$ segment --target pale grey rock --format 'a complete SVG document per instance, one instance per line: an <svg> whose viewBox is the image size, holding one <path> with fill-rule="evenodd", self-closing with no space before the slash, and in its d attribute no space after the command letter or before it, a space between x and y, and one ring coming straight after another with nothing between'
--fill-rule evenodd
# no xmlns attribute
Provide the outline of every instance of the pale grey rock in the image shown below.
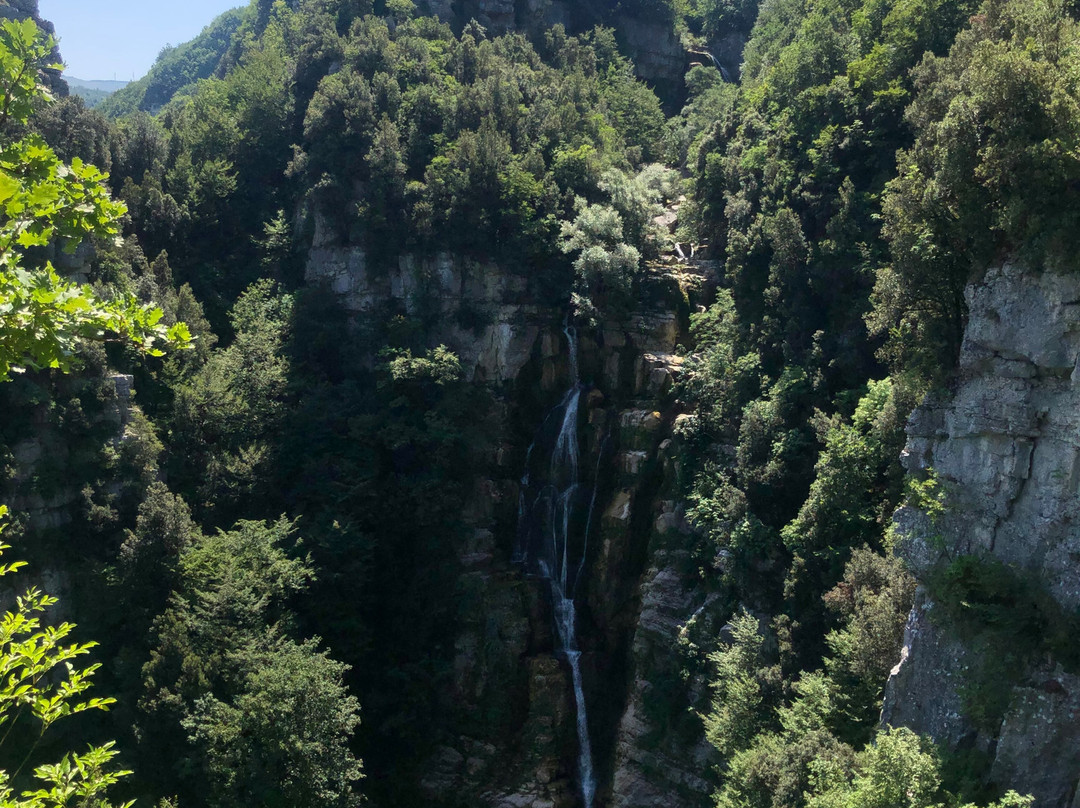
<svg viewBox="0 0 1080 808"><path fill-rule="evenodd" d="M734 32L730 32L709 43L709 50L727 72L727 80L738 80L741 69L746 42L745 34Z"/></svg>
<svg viewBox="0 0 1080 808"><path fill-rule="evenodd" d="M932 618L934 604L928 599L924 590L920 589L906 625L900 660L893 670L887 685L881 721L886 726L905 726L947 745L956 746L966 737L973 737L977 734L968 727L962 716L962 701L958 693L964 681L968 663L963 645L936 625Z"/></svg>
<svg viewBox="0 0 1080 808"><path fill-rule="evenodd" d="M452 4L452 0L422 0L422 3L418 4L423 11L429 16L434 16L445 22L452 22L454 18L454 14Z"/></svg>
<svg viewBox="0 0 1080 808"><path fill-rule="evenodd" d="M107 378L112 382L115 392L114 397L108 402L105 412L108 419L121 426L125 426L130 422L132 404L131 400L134 390L134 376L126 374L113 374Z"/></svg>
<svg viewBox="0 0 1080 808"><path fill-rule="evenodd" d="M686 67L686 53L677 35L670 24L619 16L614 24L626 43L627 53L634 63L638 75L645 80L655 82L677 82L681 80Z"/></svg>
<svg viewBox="0 0 1080 808"><path fill-rule="evenodd" d="M478 12L478 21L493 33L503 33L513 29L515 22L515 5L514 0L477 0Z"/></svg>
<svg viewBox="0 0 1080 808"><path fill-rule="evenodd" d="M1075 802L1070 796L1076 793L1080 778L1080 678L1057 670L1035 671L1030 687L1017 688L999 734L991 775L993 781L1001 783L1023 782L1025 790L1041 796L1042 800L1039 804L1054 808L1066 808Z"/></svg>
<svg viewBox="0 0 1080 808"><path fill-rule="evenodd" d="M948 508L936 524L915 508L902 508L894 519L900 538L898 550L918 576L924 576L945 552L990 556L1035 576L1067 611L1080 607L1080 374L1080 275L1030 271L1012 262L990 270L966 291L969 313L955 389L950 397L930 399L911 416L903 462L909 471L933 469L945 484ZM960 693L968 672L982 662L944 618L932 619L934 606L922 591L907 624L902 659L888 682L882 719L885 724L908 726L952 747L974 744L992 754L994 782L1035 796L1040 808L1068 808L1080 777L1080 696L1076 676L1037 670L1024 671L1001 727L992 734L978 732L963 715Z"/></svg>

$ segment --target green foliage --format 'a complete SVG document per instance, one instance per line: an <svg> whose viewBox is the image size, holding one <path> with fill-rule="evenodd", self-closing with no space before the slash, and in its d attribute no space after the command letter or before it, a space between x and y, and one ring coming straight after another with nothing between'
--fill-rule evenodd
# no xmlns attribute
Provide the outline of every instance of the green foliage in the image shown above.
<svg viewBox="0 0 1080 808"><path fill-rule="evenodd" d="M794 520L781 529L781 537L794 559L785 584L789 613L798 623L797 636L823 637L826 633L821 594L838 582L853 549L865 544L877 548L883 547L885 527L900 499L902 473L895 460L904 445L904 405L895 400L893 384L888 379L869 382L867 395L859 401L849 425L838 414L830 419L818 412L815 425L824 447L818 459L810 492ZM890 643L895 638L892 631L885 636Z"/></svg>
<svg viewBox="0 0 1080 808"><path fill-rule="evenodd" d="M704 241L721 267L718 303L693 319L693 348L679 392L696 409L679 430L688 447L694 521L704 534L698 562L732 603L746 603L775 617L781 663L776 721L762 721L752 737L718 743L728 760L717 801L729 805L889 804L884 780L858 779L871 769L890 769L900 782L927 762L906 746L895 759L858 751L874 734L885 679L896 659L914 582L890 553L889 518L905 494L897 464L907 412L940 377L935 333L909 289L922 282L947 306L959 301L964 281L942 264L929 264L916 215L924 204L947 227L979 239L992 230L990 221L960 224L945 194L931 198L933 176L925 172L901 188L895 153L903 148L900 167L938 161L940 182L958 182L983 159L980 150L1007 115L988 100L1000 83L987 73L953 109L957 118L934 128L959 94L960 52L945 56L969 18L974 32L1023 15L1035 63L1054 63L1044 42L1067 42L1071 24L1045 9L1007 10L971 18L975 3L946 0L901 0L896 3L769 0L760 6L737 92L722 85L704 68L689 73L690 102L665 133L668 153L694 167L694 222L680 224L680 236ZM1026 134L1001 124L1002 143L994 171L1019 164ZM937 805L944 796L930 786L910 797L918 804ZM1057 111L1068 121L1067 82L1059 82ZM968 132L962 144L950 139L979 121L985 110L990 125ZM984 194L971 209L992 216L994 198ZM971 44L965 59L993 51L989 44ZM937 484L927 482L921 491L940 507ZM1034 129L1066 138L1031 114ZM960 42L993 39L987 34L963 33ZM1053 94L1037 93L1022 103L1039 104ZM883 359L898 372L888 381L880 364ZM1045 78L1059 68L1033 70Z"/></svg>
<svg viewBox="0 0 1080 808"><path fill-rule="evenodd" d="M707 38L711 40L733 35L744 37L749 36L758 14L758 10L761 0L688 0L689 22Z"/></svg>
<svg viewBox="0 0 1080 808"><path fill-rule="evenodd" d="M432 704L431 695L451 687L454 644L447 639L457 631L459 616L476 619L468 610L458 553L475 529L469 527L461 504L469 499L473 481L491 449L492 406L482 385L467 383L461 360L446 348L425 349L423 327L416 319L393 318L386 329L350 329L338 298L326 289L309 289L299 295L290 355L299 395L283 427L275 484L297 511L308 515L305 530L320 575L303 606L305 620L318 627L338 655L354 666L350 684L362 697L366 718L356 737L367 769L380 774L365 781L372 799L421 799L411 771L437 741L433 726L446 726L454 706ZM363 363L374 354L378 358L375 368Z"/></svg>
<svg viewBox="0 0 1080 808"><path fill-rule="evenodd" d="M892 351L897 358L922 365L932 375L934 362L950 367L958 352L965 318L964 285L996 260L1017 255L1034 265L1053 265L1069 259L1076 251L1074 187L1080 175L1080 97L1074 69L1080 28L1056 0L1032 2L987 1L946 56L926 59L915 74L919 91L905 117L918 136L912 148L898 153L899 176L890 183L882 206L892 249L892 266L877 279L874 328L894 330Z"/></svg>
<svg viewBox="0 0 1080 808"><path fill-rule="evenodd" d="M613 207L587 204L582 204L574 221L562 224L563 251L579 253L574 262L576 295L575 302L582 313L591 313L594 306L619 308L626 305L634 281L641 272L641 254L636 248L624 242L622 217Z"/></svg>
<svg viewBox="0 0 1080 808"><path fill-rule="evenodd" d="M942 790L942 762L936 747L907 728L882 728L859 752L836 738L830 728L836 709L837 686L821 673L803 674L792 688L793 700L776 711L777 729L763 732L730 757L724 784L715 797L718 808L912 808L941 808L946 804L958 805L963 801ZM1025 808L1033 804L1032 797L1021 797L1010 790L1001 801L990 804L986 808Z"/></svg>
<svg viewBox="0 0 1080 808"><path fill-rule="evenodd" d="M172 444L183 450L170 459L180 487L200 512L226 508L224 518L267 482L267 464L272 461L268 440L284 417L289 364L282 352L291 326L292 296L282 294L271 280L254 283L238 300L230 313L235 336L232 344L213 353L202 367L174 388L174 402L169 424Z"/></svg>
<svg viewBox="0 0 1080 808"><path fill-rule="evenodd" d="M815 773L825 767L834 772L844 772L851 767L852 750L833 736L827 726L833 696L829 683L819 674L805 674L794 687L795 701L789 706L781 706L773 716L779 727L758 734L731 756L723 785L716 797L717 808L801 808L805 805Z"/></svg>
<svg viewBox="0 0 1080 808"><path fill-rule="evenodd" d="M179 586L157 624L157 644L144 671L144 695L140 704L149 733L145 737L146 770L158 772L156 785L186 796L191 804L276 806L281 805L353 805L358 801L352 789L362 770L348 748L348 739L358 723L358 704L341 683L346 668L318 649L317 640L298 642L292 639L294 620L288 602L312 580L310 559L298 556L293 524L283 518L274 523L241 522L231 531L202 536L195 533L179 559ZM209 795L202 790L205 777L212 786Z"/></svg>
<svg viewBox="0 0 1080 808"><path fill-rule="evenodd" d="M490 451L483 428L498 415L454 352L427 336L440 313L425 294L354 317L324 288L294 294L308 245L351 251L375 284L403 256L444 252L530 271L530 295L573 303L585 320L621 317L666 244L654 217L684 190L676 175L650 163L662 156L692 175L678 233L718 259L718 302L694 316L686 370L676 395L692 417L679 420L680 469L692 489L695 566L726 603L773 616L774 639L747 613L732 620L733 643L709 657L717 672L707 732L724 759L720 806L938 805L942 765L922 741L896 731L874 732L885 674L894 662L913 582L888 551L887 518L901 497L897 463L906 412L938 371L938 348L957 344L968 273L1023 242L1047 260L1066 246L1074 156L1073 26L1057 6L990 0L978 17L970 0L765 0L720 0L623 2L619 12L655 21L688 16L691 43L753 32L739 89L706 66L689 71L687 107L665 127L656 95L636 79L611 30L491 37L475 22L458 35L405 0L374 5L366 0L256 1L160 59L151 76L116 103L163 109L125 120L106 138L98 120L66 107L42 127L70 168L29 141L11 159L41 168L7 198L19 207L65 175L102 208L102 219L67 217L85 197L57 195L54 234L111 236L119 206L105 209L104 178L74 160L84 148L108 157L142 249L100 245L101 277L143 303L162 302L157 328L189 320L199 349L144 371L165 441L169 485L150 485L133 526L114 541L114 581L129 588L132 622L157 625L145 680L140 742L149 790L180 794L184 805L351 805L360 768L347 749L352 734L399 803L416 778L407 767L437 742L450 707L431 700L454 682L454 630L464 604L458 555L475 526L461 508ZM994 576L957 569L946 585L994 631L1063 634L1074 628ZM309 560L293 546L287 521L215 533L208 528L280 513L304 514ZM295 632L297 608L353 666L352 672ZM88 510L102 526L120 519L101 485L88 487ZM344 677L363 691L368 717L361 728ZM12 243L42 241L45 224L11 234ZM939 488L921 483L917 503L940 506ZM88 419L74 404L63 413L73 430ZM157 461L136 457L147 484ZM981 719L998 709L983 693ZM995 670L978 681L1009 682Z"/></svg>
<svg viewBox="0 0 1080 808"><path fill-rule="evenodd" d="M74 351L82 341L115 335L159 356L158 342L184 345L191 337L182 322L167 328L161 324L161 310L139 304L132 295L105 301L88 288L61 279L50 263L39 269L27 268L26 250L58 242L70 253L89 235L105 236L117 234L117 221L126 209L109 198L103 173L77 158L65 166L39 136L29 135L17 140L5 139L0 147L0 370L0 381L29 367L69 369L75 364ZM8 20L0 22L0 129L26 123L32 111L50 97L39 81L39 72L55 45L29 19L19 23Z"/></svg>
<svg viewBox="0 0 1080 808"><path fill-rule="evenodd" d="M183 499L172 494L164 483L157 481L150 484L140 505L134 530L127 530L119 554L119 571L120 583L128 593L129 620L133 629L148 630L154 617L163 612L169 596L179 581L179 562L182 555L192 541L198 538L198 530L191 517L190 510Z"/></svg>
<svg viewBox="0 0 1080 808"><path fill-rule="evenodd" d="M833 723L839 737L852 744L868 741L879 720L885 683L896 662L903 642L904 630L914 597L915 581L902 562L887 549L885 556L865 547L854 550L845 568L843 579L824 596L825 603L842 621L842 626L829 631L825 638L829 653L825 660L825 672L836 687L836 707Z"/></svg>
<svg viewBox="0 0 1080 808"><path fill-rule="evenodd" d="M725 758L746 747L768 722L770 709L777 695L779 668L768 663L767 635L762 631L759 619L743 612L731 621L731 646L710 655L709 659L715 669L716 675L713 684L712 710L705 718L706 738Z"/></svg>
<svg viewBox="0 0 1080 808"><path fill-rule="evenodd" d="M237 8L220 15L194 39L178 46L165 45L147 75L121 89L100 103L99 108L107 115L116 118L134 113L139 110L155 112L171 100L175 95L199 80L209 78L221 63L242 25L249 19L250 10Z"/></svg>
<svg viewBox="0 0 1080 808"><path fill-rule="evenodd" d="M58 65L47 62L53 52L55 41L43 33L31 17L18 21L5 19L0 38L0 74L3 78L3 92L0 98L0 130L5 129L12 123L25 123L44 100L51 100L51 94L42 83L41 71L47 68L58 69Z"/></svg>
<svg viewBox="0 0 1080 808"><path fill-rule="evenodd" d="M936 750L925 741L906 728L889 729L879 732L874 742L857 754L850 775L827 763L814 768L814 795L806 802L808 808L941 808L941 762ZM988 804L986 808L1030 808L1035 802L1031 796L1024 797L1010 790L1001 800ZM967 803L962 808L975 808L974 804ZM945 803L958 804L954 799Z"/></svg>
<svg viewBox="0 0 1080 808"><path fill-rule="evenodd" d="M359 723L358 703L341 682L347 666L333 660L312 641L299 644L285 640L264 651L254 651L244 660L245 672L238 694L230 705L210 695L200 698L183 723L192 742L205 748L206 767L214 794L209 805L293 806L311 808L318 806L355 806L361 804L352 785L362 777L360 764L351 754L348 742Z"/></svg>
<svg viewBox="0 0 1080 808"><path fill-rule="evenodd" d="M821 765L815 767L816 794L806 803L809 808L934 808L939 804L936 799L940 785L939 760L931 747L907 728L883 730L855 759L853 777L849 780L833 766Z"/></svg>
<svg viewBox="0 0 1080 808"><path fill-rule="evenodd" d="M662 138L662 146L665 159L669 164L680 166L685 165L692 166L698 163L700 147L718 121L726 120L731 115L738 98L738 86L724 81L719 73L712 66L692 67L685 77L688 96L686 104L679 115L668 120Z"/></svg>
<svg viewBox="0 0 1080 808"><path fill-rule="evenodd" d="M76 668L72 661L89 653L96 643L65 643L76 626L66 622L56 626L43 626L39 616L58 601L33 587L16 599L15 609L5 613L0 622L0 727L3 731L0 746L4 759L0 774L0 803L7 808L60 808L71 805L92 805L96 808L111 808L104 792L131 772L114 770L109 764L116 754L111 743L89 748L86 753L68 753L57 763L36 765L33 777L43 785L16 796L12 780L30 760L46 731L61 719L91 710L105 710L116 701L110 698L92 698L81 700L100 664ZM13 772L8 764L12 750L2 748L9 741L18 741L21 734L28 742L14 753L22 759ZM0 578L25 567L24 561L0 564ZM6 506L0 506L0 533L8 512ZM10 549L9 545L0 545L0 552Z"/></svg>
<svg viewBox="0 0 1080 808"><path fill-rule="evenodd" d="M190 283L219 329L231 301L258 276L259 246L250 238L281 210L300 211L291 235L309 237L313 226L322 238L364 245L372 265L380 268L403 252L452 250L529 266L564 286L570 268L559 252L558 220L572 218L574 193L600 196L598 174L612 166L626 168L654 156L663 118L657 99L618 53L612 33L600 30L581 38L552 36L543 57L519 34L490 39L475 27L456 39L448 26L397 8L391 20L364 15L370 3L308 3L297 9L281 3L257 6L254 31L241 22L216 78L205 78L165 106L157 123L138 118L120 123L131 136L116 149L116 187L130 208L134 229L149 255L169 247L177 280ZM589 154L589 180L568 172L557 154ZM162 71L183 48L161 60L154 71ZM170 248L179 240L189 245L182 253ZM281 264L296 273L295 260Z"/></svg>

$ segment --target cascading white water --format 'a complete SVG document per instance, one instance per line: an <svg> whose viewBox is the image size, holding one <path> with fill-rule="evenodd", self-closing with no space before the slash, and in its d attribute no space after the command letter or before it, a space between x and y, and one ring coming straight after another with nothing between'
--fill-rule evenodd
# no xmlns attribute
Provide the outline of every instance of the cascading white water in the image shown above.
<svg viewBox="0 0 1080 808"><path fill-rule="evenodd" d="M732 83L731 77L726 69L713 54L707 51L704 51L711 61L714 67L720 72L722 77L725 82Z"/></svg>
<svg viewBox="0 0 1080 808"><path fill-rule="evenodd" d="M518 544L513 559L524 565L527 571L538 575L549 582L558 644L557 651L565 657L570 667L575 700L577 733L579 750L578 767L584 808L593 808L596 785L580 661L581 653L577 640L575 592L583 570L592 508L595 504L595 487L590 501L585 534L576 563L571 541L581 485L578 431L578 420L582 386L579 378L576 331L568 324L564 329L569 346L571 379L569 390L541 427L538 442L542 443L546 427L555 413L561 412L558 431L555 436L545 481L529 502L534 475L531 471L531 462L537 442L528 451L519 500Z"/></svg>

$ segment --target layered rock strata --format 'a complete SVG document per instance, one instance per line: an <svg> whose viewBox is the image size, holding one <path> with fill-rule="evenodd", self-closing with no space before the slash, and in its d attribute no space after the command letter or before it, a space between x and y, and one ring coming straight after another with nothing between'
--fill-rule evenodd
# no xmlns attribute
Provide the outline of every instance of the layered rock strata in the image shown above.
<svg viewBox="0 0 1080 808"><path fill-rule="evenodd" d="M459 549L458 626L454 639L453 681L431 730L439 740L429 760L423 761L421 790L434 802L465 798L472 804L516 808L549 808L578 805L575 712L568 666L557 654L548 588L511 563L520 482L528 444L546 413L567 387L571 371L561 306L539 304L533 278L506 268L447 254L432 257L402 256L391 267L374 272L363 249L336 243L318 223L307 267L307 281L328 285L356 315L371 316L389 308L412 313L431 312L428 342L447 345L458 354L469 378L491 392L492 410L483 414L494 447L462 508L471 536ZM708 601L687 578L688 527L675 494L678 469L672 426L679 412L671 392L684 362L676 347L686 339L689 294L712 288L707 265L680 264L674 258L651 267L638 309L619 321L579 330L580 377L584 385L579 432L583 486L594 492L588 573L578 605L581 660L599 783L597 806L704 806L710 801L710 753L693 708L707 694L703 683L681 681L679 651L687 624L707 611Z"/></svg>
<svg viewBox="0 0 1080 808"><path fill-rule="evenodd" d="M1002 562L1044 588L1065 613L1076 613L1080 601L1080 276L1034 272L1010 262L992 270L965 292L970 312L954 392L925 402L910 418L904 462L910 472L923 473L932 468L944 483L946 512L935 522L918 509L906 508L897 513L901 552L921 581L929 580L936 566L966 555ZM965 696L973 677L990 655L1011 649L973 647L924 586L908 621L902 658L889 681L882 719L887 724L908 726L958 750L974 747L989 759L991 779L1001 787L1035 795L1039 808L1076 808L1080 770L1080 672L1067 670L1053 657L1030 660L1010 692L1003 718L992 729L972 720Z"/></svg>

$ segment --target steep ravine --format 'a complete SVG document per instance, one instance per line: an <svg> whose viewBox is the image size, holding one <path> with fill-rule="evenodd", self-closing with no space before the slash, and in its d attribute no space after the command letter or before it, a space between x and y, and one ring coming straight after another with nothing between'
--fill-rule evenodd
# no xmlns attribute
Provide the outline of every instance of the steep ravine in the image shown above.
<svg viewBox="0 0 1080 808"><path fill-rule="evenodd" d="M947 395L932 397L910 417L904 462L909 472L921 474L932 468L943 483L945 511L936 522L916 508L903 508L895 519L901 534L900 550L922 583L908 623L902 657L888 684L882 721L924 731L953 751L975 750L989 766L989 777L997 786L1035 795L1038 808L1074 808L1080 804L1080 673L1051 650L1031 656L1005 675L1013 677L1000 714L972 719L973 681L984 675L994 676L995 657L1013 652L1009 638L958 624L933 594L934 571L965 556L998 563L1033 582L1066 614L1076 614L1080 600L1080 276L1033 271L1013 262L991 270L966 292L970 313L954 389ZM1025 604L1009 604L1014 613Z"/></svg>
<svg viewBox="0 0 1080 808"><path fill-rule="evenodd" d="M547 475L569 391L577 389L577 491L570 553L580 554L585 529L590 534L580 580L573 582L579 657L595 770L596 806L695 806L709 803L711 756L691 706L706 691L702 682L683 683L677 676L679 632L708 605L679 568L689 528L676 498L678 463L673 428L679 412L671 390L683 363L675 348L686 341L689 307L703 303L710 265L681 263L672 255L650 267L637 310L618 322L570 330L562 306L543 304L530 276L448 254L421 260L404 255L390 272L370 270L363 249L333 243L320 227L308 259L307 282L328 284L358 316L396 305L409 310L422 303L439 311L428 340L458 352L469 379L488 388L494 403L486 418L496 448L472 483L473 494L463 507L472 536L458 551L460 565L452 692L440 695L441 713L433 718L434 752L420 763L422 793L435 803L504 806L576 806L582 804L574 691L566 647L553 615L553 585L515 553L522 493L535 501L541 492L522 486L525 468Z"/></svg>

